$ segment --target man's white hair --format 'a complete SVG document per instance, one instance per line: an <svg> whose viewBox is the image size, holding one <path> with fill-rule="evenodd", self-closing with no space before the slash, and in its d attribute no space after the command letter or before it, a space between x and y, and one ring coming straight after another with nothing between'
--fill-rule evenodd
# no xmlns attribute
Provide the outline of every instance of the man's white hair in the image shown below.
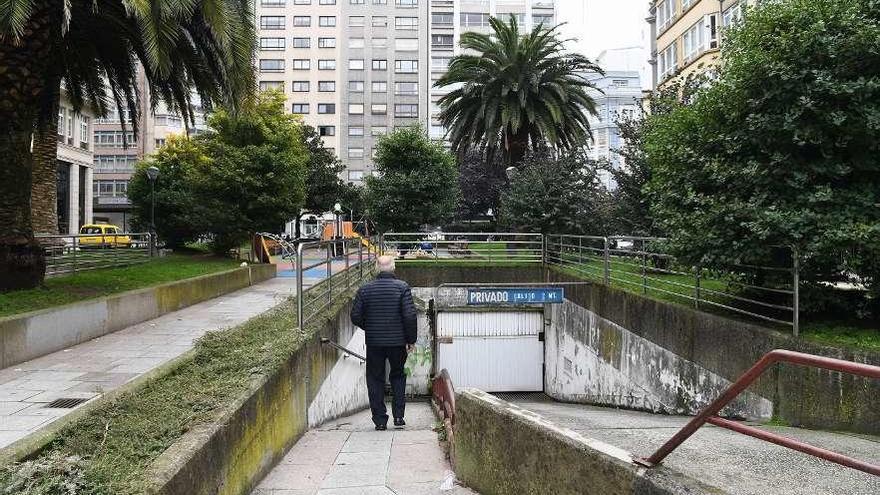
<svg viewBox="0 0 880 495"><path fill-rule="evenodd" d="M377 268L379 272L387 273L394 272L395 268L395 257L388 255L384 255L377 258Z"/></svg>

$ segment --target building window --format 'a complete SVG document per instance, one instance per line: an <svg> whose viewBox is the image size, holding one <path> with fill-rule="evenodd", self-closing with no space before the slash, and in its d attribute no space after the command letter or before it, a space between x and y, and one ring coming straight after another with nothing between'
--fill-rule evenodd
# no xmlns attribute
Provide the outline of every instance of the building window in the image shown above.
<svg viewBox="0 0 880 495"><path fill-rule="evenodd" d="M387 25L387 17L385 16L372 16L371 21L373 27L386 27Z"/></svg>
<svg viewBox="0 0 880 495"><path fill-rule="evenodd" d="M379 59L375 60L372 60L372 70L387 70L387 60Z"/></svg>
<svg viewBox="0 0 880 495"><path fill-rule="evenodd" d="M292 81L292 92L308 92L310 89L310 81Z"/></svg>
<svg viewBox="0 0 880 495"><path fill-rule="evenodd" d="M364 128L361 126L350 126L349 129L348 135L351 136L356 137L363 136L364 134Z"/></svg>
<svg viewBox="0 0 880 495"><path fill-rule="evenodd" d="M282 7L286 6L286 0L261 0L261 7Z"/></svg>
<svg viewBox="0 0 880 495"><path fill-rule="evenodd" d="M318 92L335 92L336 86L336 81L318 81Z"/></svg>
<svg viewBox="0 0 880 495"><path fill-rule="evenodd" d="M324 137L335 136L335 126L318 126L319 137L320 136Z"/></svg>
<svg viewBox="0 0 880 495"><path fill-rule="evenodd" d="M277 30L284 29L285 25L285 16L261 16L260 21L260 25L261 29L270 30Z"/></svg>
<svg viewBox="0 0 880 495"><path fill-rule="evenodd" d="M387 104L381 103L377 103L379 104L372 104L371 107L371 114L376 115L383 115L387 114Z"/></svg>
<svg viewBox="0 0 880 495"><path fill-rule="evenodd" d="M364 70L364 60L362 59L350 59L348 65L349 70Z"/></svg>
<svg viewBox="0 0 880 495"><path fill-rule="evenodd" d="M311 0L295 0L293 1L294 5L309 5L311 4Z"/></svg>
<svg viewBox="0 0 880 495"><path fill-rule="evenodd" d="M692 6L698 0L682 0L682 12L684 12Z"/></svg>
<svg viewBox="0 0 880 495"><path fill-rule="evenodd" d="M319 16L319 27L336 27L336 16Z"/></svg>
<svg viewBox="0 0 880 495"><path fill-rule="evenodd" d="M371 129L371 135L374 136L381 136L387 134L387 126L372 126Z"/></svg>
<svg viewBox="0 0 880 495"><path fill-rule="evenodd" d="M662 31L670 25L675 15L675 0L665 0L657 5L656 10L656 20L658 28L658 31Z"/></svg>
<svg viewBox="0 0 880 495"><path fill-rule="evenodd" d="M419 88L417 82L395 82L395 95L412 96L417 96Z"/></svg>
<svg viewBox="0 0 880 495"><path fill-rule="evenodd" d="M293 37L293 48L310 48L310 38L306 37Z"/></svg>
<svg viewBox="0 0 880 495"><path fill-rule="evenodd" d="M446 131L444 127L439 125L431 125L429 131L429 137L432 139L442 139L446 136Z"/></svg>
<svg viewBox="0 0 880 495"><path fill-rule="evenodd" d="M351 158L363 158L364 156L364 149L361 147L350 147L348 150L348 157Z"/></svg>
<svg viewBox="0 0 880 495"><path fill-rule="evenodd" d="M80 116L80 129L79 146L81 149L88 150L89 146L89 134L90 136L89 127L89 117L85 116Z"/></svg>
<svg viewBox="0 0 880 495"><path fill-rule="evenodd" d="M502 12L498 12L496 17L508 23L511 18L515 19L519 26L523 26L525 23L525 13Z"/></svg>
<svg viewBox="0 0 880 495"><path fill-rule="evenodd" d="M359 170L352 170L348 171L348 176L350 181L362 181L364 176L364 172Z"/></svg>
<svg viewBox="0 0 880 495"><path fill-rule="evenodd" d="M387 82L381 81L375 81L371 83L371 91L374 93L386 93L387 91Z"/></svg>
<svg viewBox="0 0 880 495"><path fill-rule="evenodd" d="M387 0L372 0L372 4L375 5L387 5Z"/></svg>
<svg viewBox="0 0 880 495"><path fill-rule="evenodd" d="M260 50L284 50L286 47L286 42L285 38L281 37L260 37Z"/></svg>
<svg viewBox="0 0 880 495"><path fill-rule="evenodd" d="M659 76L661 80L670 76L677 70L676 49L676 45L674 41L672 44L660 53L658 62L659 66Z"/></svg>
<svg viewBox="0 0 880 495"><path fill-rule="evenodd" d="M453 47L453 35L445 34L435 34L431 36L431 43L433 47Z"/></svg>
<svg viewBox="0 0 880 495"><path fill-rule="evenodd" d="M418 6L418 0L395 0L396 7L397 6L403 8L414 8Z"/></svg>
<svg viewBox="0 0 880 495"><path fill-rule="evenodd" d="M125 142L130 146L136 143L136 138L133 132L129 132L125 133L121 131L94 131L95 147L98 148L122 148Z"/></svg>
<svg viewBox="0 0 880 495"><path fill-rule="evenodd" d="M553 26L555 23L553 14L533 14L532 18L534 25L543 25L546 27Z"/></svg>
<svg viewBox="0 0 880 495"><path fill-rule="evenodd" d="M261 81L259 84L260 91L279 90L283 92L285 87L284 82L282 81Z"/></svg>
<svg viewBox="0 0 880 495"><path fill-rule="evenodd" d="M260 72L283 72L285 68L285 61L282 59L260 59L259 64Z"/></svg>
<svg viewBox="0 0 880 495"><path fill-rule="evenodd" d="M293 70L310 70L310 59L293 59Z"/></svg>
<svg viewBox="0 0 880 495"><path fill-rule="evenodd" d="M418 60L395 60L395 73L418 73Z"/></svg>
<svg viewBox="0 0 880 495"><path fill-rule="evenodd" d="M348 23L349 27L363 27L365 22L365 17L363 16L349 16Z"/></svg>
<svg viewBox="0 0 880 495"><path fill-rule="evenodd" d="M292 114L308 114L310 111L310 105L307 103L292 103Z"/></svg>
<svg viewBox="0 0 880 495"><path fill-rule="evenodd" d="M418 17L395 17L395 28L399 30L418 30Z"/></svg>
<svg viewBox="0 0 880 495"><path fill-rule="evenodd" d="M356 38L349 38L349 45L348 45L350 49L357 49L364 48L365 44L365 42L364 38L358 37Z"/></svg>
<svg viewBox="0 0 880 495"><path fill-rule="evenodd" d="M418 50L418 38L396 38L395 41L395 49L402 51L414 51Z"/></svg>
<svg viewBox="0 0 880 495"><path fill-rule="evenodd" d="M365 4L365 0L350 0L350 4L355 5L361 5Z"/></svg>
<svg viewBox="0 0 880 495"><path fill-rule="evenodd" d="M435 70L442 70L444 71L448 69L449 64L451 61L451 57L432 57L431 59L432 65L431 63L431 68Z"/></svg>
<svg viewBox="0 0 880 495"><path fill-rule="evenodd" d="M319 5L336 5L336 0L319 0Z"/></svg>
<svg viewBox="0 0 880 495"><path fill-rule="evenodd" d="M311 27L311 16L293 16L293 25L296 27Z"/></svg>
<svg viewBox="0 0 880 495"><path fill-rule="evenodd" d="M461 12L460 15L460 25L466 27L485 27L489 26L489 14L487 13Z"/></svg>
<svg viewBox="0 0 880 495"><path fill-rule="evenodd" d="M318 48L336 48L336 39L332 37L322 37L318 39Z"/></svg>
<svg viewBox="0 0 880 495"><path fill-rule="evenodd" d="M418 117L418 104L395 104L395 117Z"/></svg>
<svg viewBox="0 0 880 495"><path fill-rule="evenodd" d="M318 114L335 114L335 104L318 103Z"/></svg>
<svg viewBox="0 0 880 495"><path fill-rule="evenodd" d="M351 92L363 92L364 90L364 82L362 81L349 81L348 86L348 90Z"/></svg>
<svg viewBox="0 0 880 495"><path fill-rule="evenodd" d="M374 48L386 48L387 46L387 38L383 37L375 37L371 39L371 46Z"/></svg>
<svg viewBox="0 0 880 495"><path fill-rule="evenodd" d="M722 18L723 26L727 27L738 22L742 19L742 3L738 3L732 6L723 12Z"/></svg>
<svg viewBox="0 0 880 495"><path fill-rule="evenodd" d="M323 59L318 61L318 70L336 70L336 61L331 59Z"/></svg>
<svg viewBox="0 0 880 495"><path fill-rule="evenodd" d="M691 60L704 50L704 33L703 20L701 19L685 32L682 37L683 52L683 56L686 61Z"/></svg>
<svg viewBox="0 0 880 495"><path fill-rule="evenodd" d="M351 115L363 115L364 111L364 104L359 104L351 103L349 104L348 113Z"/></svg>
<svg viewBox="0 0 880 495"><path fill-rule="evenodd" d="M454 14L450 12L445 12L441 13L432 13L431 18L432 25L437 25L452 26L454 18Z"/></svg>

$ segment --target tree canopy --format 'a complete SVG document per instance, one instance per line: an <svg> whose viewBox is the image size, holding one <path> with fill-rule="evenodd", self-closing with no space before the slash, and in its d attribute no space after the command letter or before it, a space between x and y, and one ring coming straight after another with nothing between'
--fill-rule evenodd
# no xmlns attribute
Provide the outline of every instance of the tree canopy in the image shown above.
<svg viewBox="0 0 880 495"><path fill-rule="evenodd" d="M602 73L601 69L582 55L564 51L564 40L558 36L557 29L538 25L526 34L521 33L516 18L512 16L508 22L495 18L490 19L492 34L469 32L462 34L460 44L464 53L453 57L448 70L436 83L437 87L454 87L439 100L441 107L440 120L449 131L449 138L455 151L462 154L472 148L486 148L490 154L499 149L503 151L508 163L518 163L529 149L544 146L566 149L578 146L590 136L588 113L596 114L595 102L587 91L594 86L586 77L588 73Z"/></svg>
<svg viewBox="0 0 880 495"><path fill-rule="evenodd" d="M378 140L375 161L376 176L366 177L366 204L370 216L383 231L413 231L425 225L433 225L447 221L453 216L459 196L458 173L453 156L439 143L430 141L421 127L411 127L396 130Z"/></svg>

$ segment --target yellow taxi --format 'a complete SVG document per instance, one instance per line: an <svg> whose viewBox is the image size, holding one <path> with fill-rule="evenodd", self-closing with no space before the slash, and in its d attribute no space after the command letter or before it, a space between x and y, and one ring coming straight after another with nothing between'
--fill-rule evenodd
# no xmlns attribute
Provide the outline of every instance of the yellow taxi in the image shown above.
<svg viewBox="0 0 880 495"><path fill-rule="evenodd" d="M81 227L80 232L82 236L78 240L79 247L84 248L96 247L100 248L115 247L130 247L132 243L131 236L123 234L122 230L118 226L107 224L86 224Z"/></svg>

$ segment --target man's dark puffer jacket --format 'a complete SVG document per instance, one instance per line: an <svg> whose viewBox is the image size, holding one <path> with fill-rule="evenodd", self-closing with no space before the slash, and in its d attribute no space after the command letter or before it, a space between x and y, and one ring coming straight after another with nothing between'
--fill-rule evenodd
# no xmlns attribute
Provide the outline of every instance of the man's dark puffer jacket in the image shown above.
<svg viewBox="0 0 880 495"><path fill-rule="evenodd" d="M365 331L367 346L401 346L415 343L417 338L417 312L413 302L410 287L403 281L397 279L393 273L382 272L372 281L361 287L357 292L350 314L351 322Z"/></svg>

